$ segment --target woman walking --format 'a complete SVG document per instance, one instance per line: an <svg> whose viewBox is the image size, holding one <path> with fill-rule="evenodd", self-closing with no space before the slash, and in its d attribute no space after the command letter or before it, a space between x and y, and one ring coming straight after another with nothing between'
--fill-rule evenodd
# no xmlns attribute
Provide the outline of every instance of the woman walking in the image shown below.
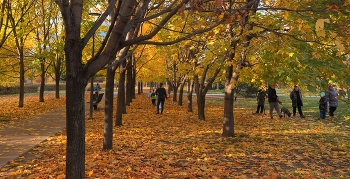
<svg viewBox="0 0 350 179"><path fill-rule="evenodd" d="M329 107L329 114L332 119L334 116L334 111L337 109L338 105L338 98L337 100L338 95L337 91L334 89L333 85L329 85L328 89L326 93L326 98L327 96Z"/></svg>

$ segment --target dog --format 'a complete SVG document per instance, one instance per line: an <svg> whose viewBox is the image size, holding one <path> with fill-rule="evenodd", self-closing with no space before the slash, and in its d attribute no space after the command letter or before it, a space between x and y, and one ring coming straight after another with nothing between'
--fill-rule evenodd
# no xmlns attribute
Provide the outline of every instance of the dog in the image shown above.
<svg viewBox="0 0 350 179"><path fill-rule="evenodd" d="M281 108L281 112L283 115L285 119L286 115L289 117L291 117L291 113L287 108L283 107Z"/></svg>

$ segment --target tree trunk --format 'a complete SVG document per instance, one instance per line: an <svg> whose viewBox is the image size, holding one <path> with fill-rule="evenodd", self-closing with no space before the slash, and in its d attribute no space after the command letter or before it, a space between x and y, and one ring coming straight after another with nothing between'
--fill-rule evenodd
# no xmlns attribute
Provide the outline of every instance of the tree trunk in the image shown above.
<svg viewBox="0 0 350 179"><path fill-rule="evenodd" d="M103 150L108 150L112 149L113 131L113 107L114 87L114 78L116 69L117 68L112 66L107 68L106 83L105 93L104 95L105 99L104 118L104 135L103 146Z"/></svg>
<svg viewBox="0 0 350 179"><path fill-rule="evenodd" d="M203 120L205 120L205 93L204 95L200 93L201 94L197 94L197 98L198 112L198 119Z"/></svg>
<svg viewBox="0 0 350 179"><path fill-rule="evenodd" d="M45 67L44 58L43 60L40 64L41 70L41 81L40 85L39 98L39 102L44 102L44 97L45 81Z"/></svg>
<svg viewBox="0 0 350 179"><path fill-rule="evenodd" d="M66 105L66 125L67 133L66 156L66 173L67 179L78 179L85 178L85 119L85 105L84 98L85 88L87 84L87 80L83 79L80 73L73 73L76 71L83 70L78 67L72 68L68 65L67 67L66 96L67 94ZM70 49L75 49L72 47L66 50L67 53L67 64L73 64L75 60L71 59L82 59L75 56L79 55L73 55L69 53ZM80 63L80 68L84 67ZM74 57L69 57L71 55Z"/></svg>
<svg viewBox="0 0 350 179"><path fill-rule="evenodd" d="M115 126L122 126L122 114L126 112L125 101L125 67L126 63L125 61L121 63L120 68L120 72L119 85L118 92L117 103L116 122Z"/></svg>
<svg viewBox="0 0 350 179"><path fill-rule="evenodd" d="M177 64L174 60L173 65L173 82L172 86L173 90L173 101L176 102L177 100L177 92L179 83L176 81L177 75Z"/></svg>
<svg viewBox="0 0 350 179"><path fill-rule="evenodd" d="M224 107L224 112L223 131L222 136L227 137L234 137L234 110L233 112L234 106L234 99L232 85L231 87L232 80L233 66L231 65L226 67L226 73L225 88Z"/></svg>
<svg viewBox="0 0 350 179"><path fill-rule="evenodd" d="M177 90L178 90L177 86L174 86L173 89L173 101L176 102L177 100Z"/></svg>
<svg viewBox="0 0 350 179"><path fill-rule="evenodd" d="M187 96L188 101L187 104L187 111L189 112L193 112L192 102L193 100L192 101L193 94L192 96L194 84L193 81L188 80Z"/></svg>
<svg viewBox="0 0 350 179"><path fill-rule="evenodd" d="M60 90L59 86L61 75L61 61L62 61L60 57L57 57L56 60L55 67L54 65L55 71L55 85L56 85L55 89L56 99L59 99L60 98L60 94L59 92Z"/></svg>
<svg viewBox="0 0 350 179"><path fill-rule="evenodd" d="M185 83L184 81L183 83L181 83L179 91L179 96L178 105L181 106L182 106L183 100L183 95Z"/></svg>
<svg viewBox="0 0 350 179"><path fill-rule="evenodd" d="M59 73L57 74L56 70L55 72L55 98L58 99L60 98L60 77Z"/></svg>
<svg viewBox="0 0 350 179"><path fill-rule="evenodd" d="M168 82L169 86L168 84L168 92L169 98L172 90L173 92L173 87L172 83Z"/></svg>
<svg viewBox="0 0 350 179"><path fill-rule="evenodd" d="M140 85L140 91L142 95L143 92L143 82L141 80Z"/></svg>
<svg viewBox="0 0 350 179"><path fill-rule="evenodd" d="M126 92L125 104L128 106L130 106L133 97L132 96L133 75L132 62L132 58L129 58L128 61L126 69L127 73L126 71L126 76L127 80L126 81L126 87L125 94Z"/></svg>
<svg viewBox="0 0 350 179"><path fill-rule="evenodd" d="M20 67L20 86L19 99L19 103L18 107L23 107L24 105L24 83L25 79L24 75L25 77L24 63L24 59L23 50L21 50L22 48L19 49L20 59L19 65Z"/></svg>
<svg viewBox="0 0 350 179"><path fill-rule="evenodd" d="M131 88L132 94L132 99L136 99L136 89L135 91L136 83L136 63L133 59L133 63L132 68L133 69L132 76L132 81L131 86L132 84Z"/></svg>
<svg viewBox="0 0 350 179"><path fill-rule="evenodd" d="M139 80L138 85L138 94L141 94L141 82Z"/></svg>

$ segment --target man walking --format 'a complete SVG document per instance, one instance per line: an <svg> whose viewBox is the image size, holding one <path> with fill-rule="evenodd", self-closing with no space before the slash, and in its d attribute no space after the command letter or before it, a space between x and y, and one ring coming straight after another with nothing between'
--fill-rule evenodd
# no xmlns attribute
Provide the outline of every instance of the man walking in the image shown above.
<svg viewBox="0 0 350 179"><path fill-rule="evenodd" d="M276 93L275 86L275 84L271 84L271 85L268 89L268 98L269 106L270 116L272 120L273 118L273 109L275 109L279 117L282 118L282 115L278 105L279 105L279 101L280 102Z"/></svg>
<svg viewBox="0 0 350 179"><path fill-rule="evenodd" d="M164 103L166 98L167 98L166 94L166 90L163 86L163 83L160 83L160 87L156 89L155 93L157 96L158 97L157 102L157 110L156 114L159 114L159 108L161 105L161 114L163 113L164 107Z"/></svg>

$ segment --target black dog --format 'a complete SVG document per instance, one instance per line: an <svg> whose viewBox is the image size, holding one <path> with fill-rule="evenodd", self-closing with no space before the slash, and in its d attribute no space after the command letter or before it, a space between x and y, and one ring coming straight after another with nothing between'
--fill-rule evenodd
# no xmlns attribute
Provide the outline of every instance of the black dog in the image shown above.
<svg viewBox="0 0 350 179"><path fill-rule="evenodd" d="M289 117L291 116L291 113L287 108L283 107L281 109L281 114L282 112L285 119L286 115Z"/></svg>

